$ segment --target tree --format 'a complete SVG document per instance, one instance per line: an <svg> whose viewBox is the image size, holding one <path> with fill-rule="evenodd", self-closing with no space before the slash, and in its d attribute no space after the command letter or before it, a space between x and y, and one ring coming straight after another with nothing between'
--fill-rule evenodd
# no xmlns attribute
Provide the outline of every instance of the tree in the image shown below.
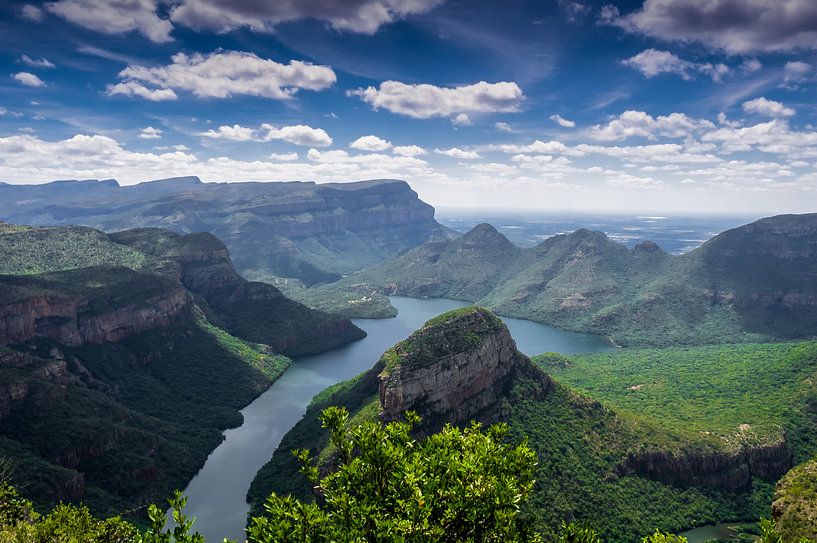
<svg viewBox="0 0 817 543"><path fill-rule="evenodd" d="M308 451L294 451L302 466L301 471L314 485L320 500L312 503L273 494L265 504L267 515L252 519L248 532L250 541L258 543L367 542L536 542L542 540L520 516L520 505L531 492L537 458L526 442L511 444L507 442L508 427L502 423L485 429L475 422L464 430L448 425L440 432L421 440L414 439L412 431L420 420L416 414L406 413L405 420L390 423L368 422L349 428L349 413L344 408L327 408L321 415L322 426L329 431L329 448L334 468L324 474Z"/></svg>

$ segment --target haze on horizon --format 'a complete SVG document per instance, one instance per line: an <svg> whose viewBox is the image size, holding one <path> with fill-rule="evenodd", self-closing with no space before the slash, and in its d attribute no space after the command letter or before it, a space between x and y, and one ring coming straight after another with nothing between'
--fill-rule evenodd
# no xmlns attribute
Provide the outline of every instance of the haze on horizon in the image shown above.
<svg viewBox="0 0 817 543"><path fill-rule="evenodd" d="M35 3L13 0L0 6L0 181L17 184L42 183L57 179L114 178L125 184L175 176L198 175L203 181L289 181L343 182L375 178L404 178L430 204L447 207L770 214L813 211L817 196L817 142L815 84L817 77L817 4L809 0L715 0L572 0L495 2L459 0L251 1L232 4L217 0L63 0Z"/></svg>

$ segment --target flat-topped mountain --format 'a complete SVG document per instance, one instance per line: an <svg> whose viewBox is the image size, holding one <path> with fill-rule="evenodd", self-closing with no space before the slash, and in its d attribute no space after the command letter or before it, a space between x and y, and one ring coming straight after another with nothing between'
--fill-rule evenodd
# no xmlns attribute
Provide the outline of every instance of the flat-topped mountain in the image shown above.
<svg viewBox="0 0 817 543"><path fill-rule="evenodd" d="M0 456L13 463L12 479L40 506L62 500L82 500L98 512L111 515L164 498L186 484L221 440L223 430L241 423L240 409L262 392L285 370L290 360L276 353L298 354L319 352L363 337L364 332L345 319L312 310L290 300L269 284L248 282L235 272L225 245L208 233L182 235L159 229L130 230L108 235L88 227L22 227L1 223L0 228Z"/></svg>
<svg viewBox="0 0 817 543"><path fill-rule="evenodd" d="M239 271L248 276L261 279L276 277L296 278L308 284L336 280L342 275L372 265L432 239L450 237L449 231L434 220L434 209L420 200L406 182L395 180L375 180L350 183L318 184L311 182L267 183L202 183L196 176L161 180L121 187L114 181L59 181L42 185L27 186L0 184L0 219L13 223L33 225L84 225L107 231L149 227L169 229L180 233L209 232L225 242Z"/></svg>
<svg viewBox="0 0 817 543"><path fill-rule="evenodd" d="M570 234L554 236L531 248L517 248L490 225L479 225L461 238L432 242L412 250L384 264L350 276L335 285L342 290L367 292L373 290L410 296L455 298L479 303L507 315L527 318L564 328L610 335L621 345L665 345L817 336L817 214L772 217L720 234L690 253L678 256L669 255L653 242L643 242L631 250L600 233L582 229Z"/></svg>
<svg viewBox="0 0 817 543"><path fill-rule="evenodd" d="M312 491L306 478L298 477L298 463L290 451L308 448L324 469L331 469L333 454L317 416L327 406L343 406L350 412L350 424L378 420L384 422L398 419L408 409L424 417L417 430L421 434L436 431L445 424L468 425L472 421L509 423L513 438L525 438L540 457L533 499L523 509L546 535L555 535L563 519L589 520L609 541L632 541L656 529L675 530L709 519L751 518L767 512L756 497L754 482L775 480L790 467L791 455L785 440L732 446L718 440L677 434L651 421L648 413L619 413L558 383L518 350L505 324L488 310L471 307L440 315L384 353L374 368L347 382L329 388L315 398L303 419L288 433L251 486L248 496L256 514L270 492L308 499Z"/></svg>

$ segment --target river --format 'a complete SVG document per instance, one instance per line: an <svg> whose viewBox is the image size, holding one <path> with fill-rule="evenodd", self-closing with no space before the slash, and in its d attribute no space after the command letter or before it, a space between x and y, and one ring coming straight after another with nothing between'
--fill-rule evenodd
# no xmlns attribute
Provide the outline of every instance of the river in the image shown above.
<svg viewBox="0 0 817 543"><path fill-rule="evenodd" d="M208 457L204 466L191 481L184 492L189 498L186 512L197 519L193 529L204 535L208 543L219 542L225 537L243 541L243 532L249 507L246 501L246 493L257 471L267 462L285 434L301 419L311 399L328 386L350 378L372 367L386 349L406 337L432 317L469 304L445 299L419 299L392 297L391 302L399 311L397 318L377 320L359 319L354 322L369 334L365 339L319 355L299 358L270 388L242 410L244 420L242 426L225 431L225 439ZM608 340L599 336L562 331L537 323L517 319L503 318L522 353L530 355L551 351L565 354L609 350L615 348Z"/></svg>

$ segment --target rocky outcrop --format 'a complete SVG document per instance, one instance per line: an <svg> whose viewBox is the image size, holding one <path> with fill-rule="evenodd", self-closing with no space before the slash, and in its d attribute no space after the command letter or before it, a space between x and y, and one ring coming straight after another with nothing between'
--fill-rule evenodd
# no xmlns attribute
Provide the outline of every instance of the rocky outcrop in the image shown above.
<svg viewBox="0 0 817 543"><path fill-rule="evenodd" d="M802 537L817 541L817 460L813 460L792 469L778 482L772 506L772 515L785 541L799 541Z"/></svg>
<svg viewBox="0 0 817 543"><path fill-rule="evenodd" d="M0 305L0 345L24 343L37 337L48 338L65 345L76 346L86 343L115 342L138 333L167 326L191 305L190 296L180 287L170 290L161 296L153 297L97 314L89 310L89 300L85 297L35 296L17 303Z"/></svg>
<svg viewBox="0 0 817 543"><path fill-rule="evenodd" d="M771 482L775 481L791 467L792 453L783 435L779 439L765 444L747 445L739 446L734 451L714 450L684 450L678 451L656 450L630 454L620 466L620 474L635 474L666 483L681 486L705 486L728 489L741 489L750 487L753 476Z"/></svg>
<svg viewBox="0 0 817 543"><path fill-rule="evenodd" d="M515 343L504 324L488 310L480 308L469 308L441 315L385 353L382 359L384 368L379 377L379 394L382 420L393 420L409 409L430 420L442 418L449 422L465 422L497 403L503 392L508 378L520 371L535 373L549 385L549 380L543 373L533 368L529 359L517 351Z"/></svg>

